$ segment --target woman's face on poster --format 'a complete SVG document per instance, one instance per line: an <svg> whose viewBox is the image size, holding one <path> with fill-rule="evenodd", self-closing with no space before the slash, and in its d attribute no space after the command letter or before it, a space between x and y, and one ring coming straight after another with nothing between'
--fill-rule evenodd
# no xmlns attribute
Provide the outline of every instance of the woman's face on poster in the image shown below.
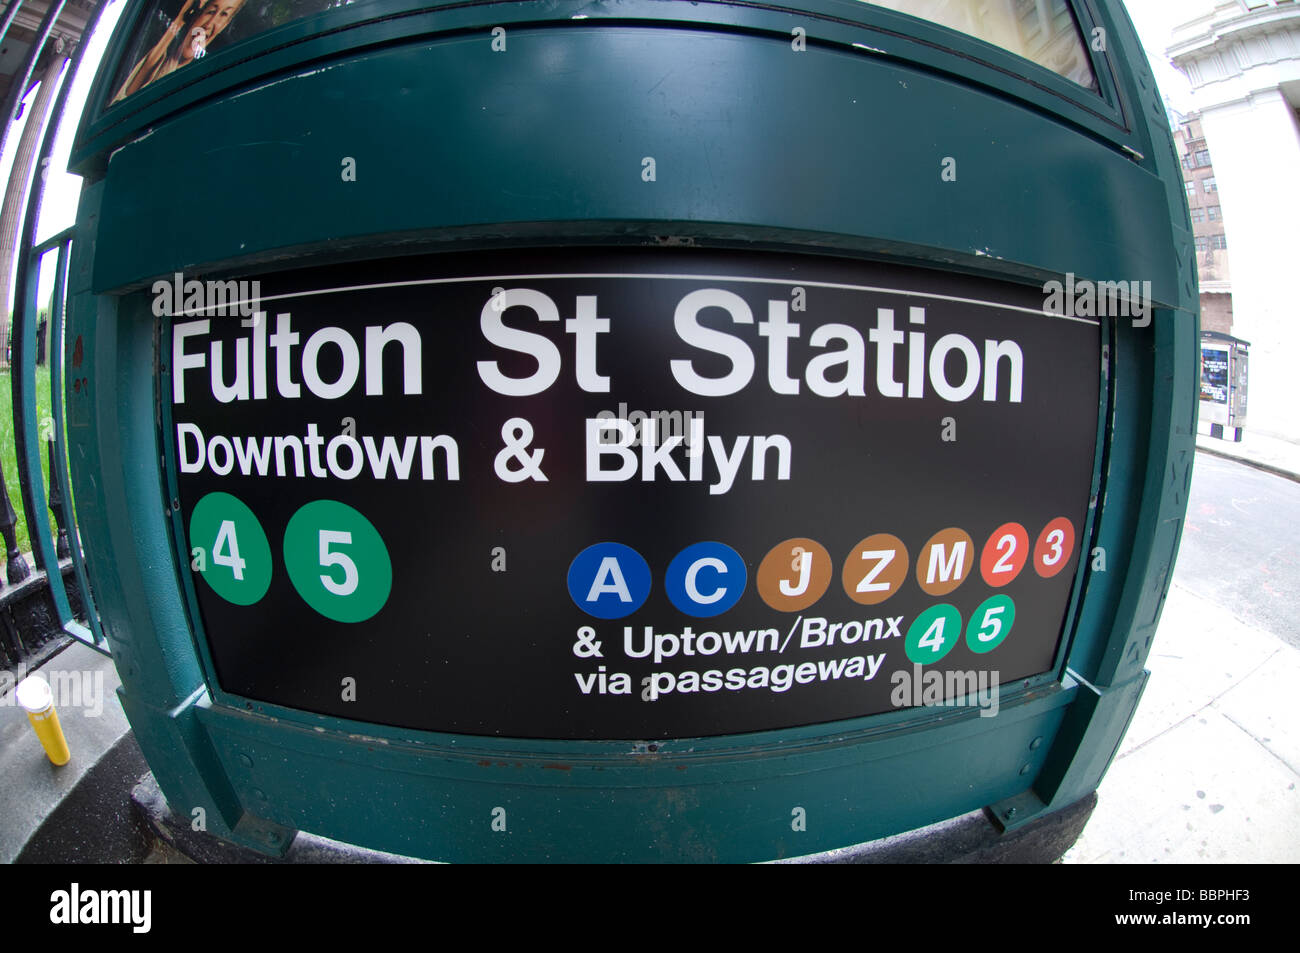
<svg viewBox="0 0 1300 953"><path fill-rule="evenodd" d="M228 25L243 4L244 0L206 0L198 17L190 27L179 51L179 62L183 65L195 58L196 49L205 49Z"/></svg>

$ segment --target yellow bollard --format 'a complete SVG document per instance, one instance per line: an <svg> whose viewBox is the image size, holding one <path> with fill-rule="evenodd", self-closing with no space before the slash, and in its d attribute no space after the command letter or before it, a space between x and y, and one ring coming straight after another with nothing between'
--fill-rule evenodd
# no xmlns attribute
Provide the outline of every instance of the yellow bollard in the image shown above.
<svg viewBox="0 0 1300 953"><path fill-rule="evenodd" d="M19 703L25 710L38 738L51 762L57 766L65 765L70 759L70 752L52 700L52 694L49 684L38 674L24 679L16 688L16 696Z"/></svg>

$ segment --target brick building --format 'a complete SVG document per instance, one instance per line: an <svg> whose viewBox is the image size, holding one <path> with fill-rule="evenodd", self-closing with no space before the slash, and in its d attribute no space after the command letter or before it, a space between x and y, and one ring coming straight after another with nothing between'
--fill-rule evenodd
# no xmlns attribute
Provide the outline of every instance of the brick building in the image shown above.
<svg viewBox="0 0 1300 953"><path fill-rule="evenodd" d="M1203 329L1232 334L1232 300L1226 234L1215 174L1198 113L1194 112L1184 115L1171 110L1171 126L1182 166L1196 248Z"/></svg>

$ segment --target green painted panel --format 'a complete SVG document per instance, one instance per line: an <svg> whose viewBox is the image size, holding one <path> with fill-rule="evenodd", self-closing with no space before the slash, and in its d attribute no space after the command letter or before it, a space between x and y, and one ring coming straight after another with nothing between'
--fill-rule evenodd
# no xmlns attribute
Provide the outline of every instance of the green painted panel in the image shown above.
<svg viewBox="0 0 1300 953"><path fill-rule="evenodd" d="M492 54L480 36L408 43L313 69L184 113L115 153L108 169L94 287L103 293L176 272L265 265L268 259L361 241L372 255L380 242L435 243L457 238L457 227L507 240L522 223L584 223L582 232L601 236L707 234L754 242L787 231L807 234L798 243L887 253L909 246L928 259L1025 274L1072 273L1102 279L1146 277L1158 301L1176 296L1174 260L1169 244L1147 241L1151 223L1169 219L1162 183L1125 156L1061 123L956 82L846 52L812 49L793 60L787 43L736 35L618 27L570 27L513 36L508 54ZM941 179L945 156L956 159L956 182ZM356 182L343 181L343 159L356 159ZM655 159L655 182L642 181L645 157Z"/></svg>

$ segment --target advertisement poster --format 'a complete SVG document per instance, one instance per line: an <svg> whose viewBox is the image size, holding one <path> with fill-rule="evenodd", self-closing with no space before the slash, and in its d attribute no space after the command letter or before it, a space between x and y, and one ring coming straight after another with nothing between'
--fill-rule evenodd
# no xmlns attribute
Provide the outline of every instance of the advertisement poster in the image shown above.
<svg viewBox="0 0 1300 953"><path fill-rule="evenodd" d="M188 66L210 53L283 24L320 11L350 4L354 0L158 0L143 16L139 33L130 49L116 78L110 104L118 102L163 77Z"/></svg>
<svg viewBox="0 0 1300 953"><path fill-rule="evenodd" d="M1228 353L1227 349L1202 346L1201 353L1201 376L1200 399L1226 405L1228 400Z"/></svg>

